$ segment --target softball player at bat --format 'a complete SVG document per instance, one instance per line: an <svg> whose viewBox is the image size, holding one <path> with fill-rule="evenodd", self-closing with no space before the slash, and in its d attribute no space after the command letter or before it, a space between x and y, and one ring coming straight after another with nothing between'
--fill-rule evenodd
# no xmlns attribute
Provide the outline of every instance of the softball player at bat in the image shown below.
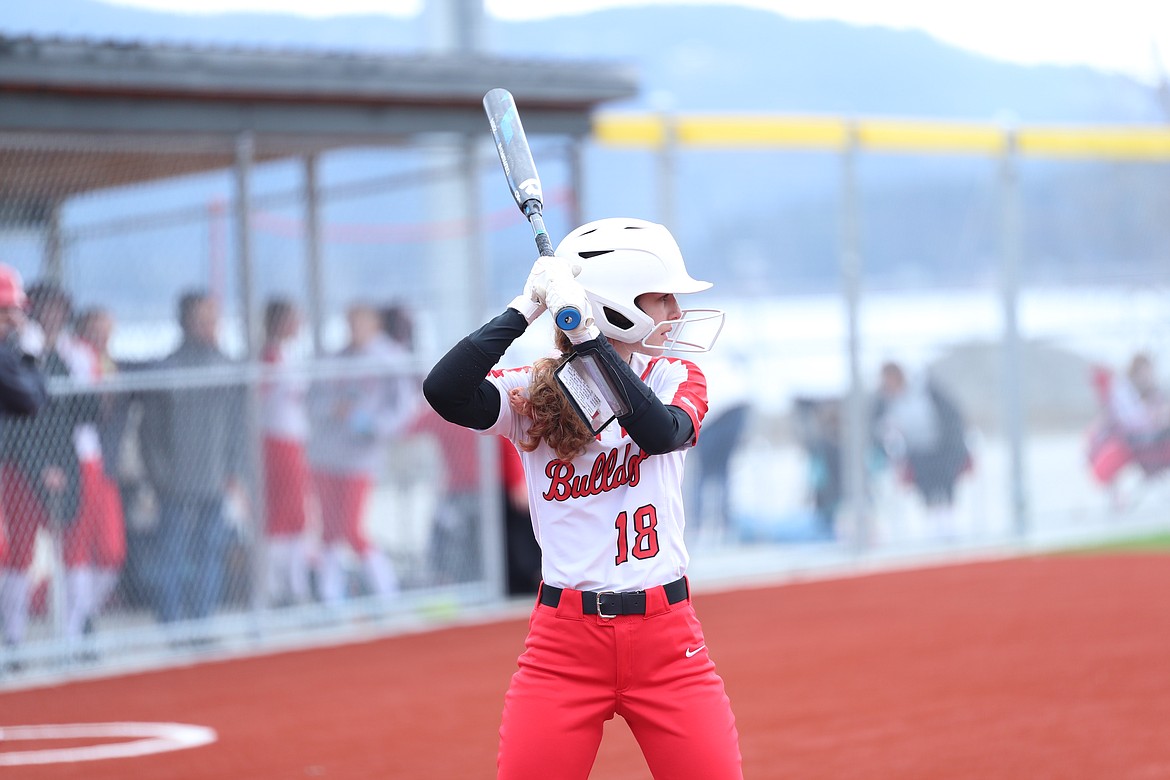
<svg viewBox="0 0 1170 780"><path fill-rule="evenodd" d="M436 411L453 423L511 439L522 454L535 533L542 549L543 579L524 648L505 698L498 755L498 778L585 779L594 762L606 722L617 713L626 719L655 778L741 779L741 758L733 713L690 600L684 530L682 482L685 453L696 442L707 407L705 376L692 361L664 355L663 345L703 352L711 346L687 342L679 333L698 317L679 308L675 295L706 290L711 284L690 278L677 244L665 226L634 219L604 219L584 225L566 236L553 256L537 260L522 292L504 312L456 344L431 370L423 391ZM573 355L591 357L625 402L622 414L595 434L569 404L552 373ZM502 370L494 368L507 348L546 308L556 312L573 305L583 316L576 330L556 333L559 356L536 361L534 366Z"/></svg>

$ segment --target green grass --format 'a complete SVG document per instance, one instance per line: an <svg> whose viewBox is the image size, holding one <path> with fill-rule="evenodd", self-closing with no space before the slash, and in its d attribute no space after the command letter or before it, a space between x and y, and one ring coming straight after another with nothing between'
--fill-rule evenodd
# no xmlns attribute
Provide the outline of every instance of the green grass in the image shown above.
<svg viewBox="0 0 1170 780"><path fill-rule="evenodd" d="M1165 531L1150 534L1068 549L1064 552L1068 554L1089 554L1123 552L1170 552L1170 531Z"/></svg>

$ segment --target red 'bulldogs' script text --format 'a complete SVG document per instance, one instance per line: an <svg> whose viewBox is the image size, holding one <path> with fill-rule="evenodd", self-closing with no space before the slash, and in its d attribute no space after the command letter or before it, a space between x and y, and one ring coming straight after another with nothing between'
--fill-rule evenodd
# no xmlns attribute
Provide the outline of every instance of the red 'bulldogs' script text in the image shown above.
<svg viewBox="0 0 1170 780"><path fill-rule="evenodd" d="M640 463L648 456L640 450L631 455L632 444L625 444L623 461L618 464L618 448L597 456L588 475L577 475L573 463L562 460L551 460L546 467L546 475L550 480L550 485L543 495L546 500L564 501L568 499L601 494L623 485L636 486L639 480Z"/></svg>

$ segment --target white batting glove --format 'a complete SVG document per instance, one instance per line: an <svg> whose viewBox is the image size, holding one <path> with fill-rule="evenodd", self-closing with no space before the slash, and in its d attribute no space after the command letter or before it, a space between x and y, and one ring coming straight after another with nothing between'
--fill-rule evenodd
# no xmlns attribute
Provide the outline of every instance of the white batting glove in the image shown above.
<svg viewBox="0 0 1170 780"><path fill-rule="evenodd" d="M523 292L508 305L522 314L530 324L546 310L546 292L550 281L554 279L566 279L571 281L580 271L580 265L570 265L564 258L543 256L536 260L525 284Z"/></svg>
<svg viewBox="0 0 1170 780"><path fill-rule="evenodd" d="M25 320L19 332L19 346L23 352L36 358L41 357L45 344L45 339L44 332L41 327L36 321L30 320Z"/></svg>
<svg viewBox="0 0 1170 780"><path fill-rule="evenodd" d="M549 310L556 316L563 309L570 306L581 314L580 324L574 329L565 331L571 343L578 344L600 337L600 331L596 326L589 300L582 285L573 278L555 277L548 282L545 293L545 301Z"/></svg>

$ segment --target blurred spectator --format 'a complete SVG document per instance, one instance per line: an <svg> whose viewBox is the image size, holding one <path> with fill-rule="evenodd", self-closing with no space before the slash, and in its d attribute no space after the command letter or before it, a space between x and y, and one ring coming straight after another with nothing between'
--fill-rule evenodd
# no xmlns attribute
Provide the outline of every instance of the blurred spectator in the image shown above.
<svg viewBox="0 0 1170 780"><path fill-rule="evenodd" d="M694 460L694 476L692 499L695 510L688 515L688 531L718 541L724 540L732 526L730 471L732 460L741 441L751 410L750 400L743 382L746 366L743 356L736 355L728 365L706 367L708 411L699 432L698 439L690 457Z"/></svg>
<svg viewBox="0 0 1170 780"><path fill-rule="evenodd" d="M32 586L30 571L39 529L48 530L58 544L78 518L82 492L81 468L74 437L80 423L97 419L97 397L84 393L67 392L52 396L36 416L9 421L3 432L3 483L2 500L8 546L0 575L3 585L2 608L6 643L13 645L21 643L26 635ZM30 320L21 332L25 351L39 351L42 370L47 378L69 379L76 368L75 349L65 330L72 316L72 302L66 291L53 283L38 283L28 289Z"/></svg>
<svg viewBox="0 0 1170 780"><path fill-rule="evenodd" d="M808 460L809 493L811 497L816 530L828 535L835 533L836 520L843 494L841 448L841 401L835 398L813 398L803 397L795 399L794 422L798 439L805 450Z"/></svg>
<svg viewBox="0 0 1170 780"><path fill-rule="evenodd" d="M125 367L111 356L109 344L115 325L114 317L105 307L95 306L83 310L76 318L74 328L75 335L85 347L93 353L97 375L104 379L113 379ZM129 393L101 393L100 398L99 436L101 440L102 458L108 475L117 481L119 473L119 460L125 437L129 407Z"/></svg>
<svg viewBox="0 0 1170 780"><path fill-rule="evenodd" d="M506 540L505 549L507 568L508 595L537 594L542 576L542 552L535 535L530 512L527 485L520 456L512 442L500 436L500 458L501 476L503 481L504 521Z"/></svg>
<svg viewBox="0 0 1170 780"><path fill-rule="evenodd" d="M143 401L150 394L126 389L110 389L100 393L98 432L105 475L116 488L121 509L125 551L125 559L117 579L116 592L107 598L118 598L123 605L136 607L149 606L152 591L150 567L155 559L151 551L157 514L155 500L141 456L139 432ZM92 307L78 315L74 328L78 338L90 346L96 354L101 375L112 380L134 372L152 369L158 361L114 359L109 343L115 326L113 315L102 307Z"/></svg>
<svg viewBox="0 0 1170 780"><path fill-rule="evenodd" d="M433 524L430 545L431 566L438 582L463 582L482 576L480 557L483 544L480 519L482 515L479 470L479 437L472 431L445 421L427 405L423 405L408 433L433 435L443 454L445 469L445 487L444 498ZM528 506L527 489L519 454L509 440L499 436L498 465L500 471L507 589L509 595L537 593L541 576L541 550L535 538ZM383 329L393 339L414 349L414 323L404 306L394 305L382 310Z"/></svg>
<svg viewBox="0 0 1170 780"><path fill-rule="evenodd" d="M882 452L897 466L902 477L915 487L932 513L941 533L951 533L949 511L953 506L958 477L970 466L970 457L965 438L965 421L956 403L933 381L910 382L900 364L888 362L881 367L879 393L872 412L873 429L876 442Z"/></svg>
<svg viewBox="0 0 1170 780"><path fill-rule="evenodd" d="M75 430L74 439L81 467L81 498L78 516L64 536L64 561L66 569L66 636L72 638L92 630L94 619L99 615L117 584L126 555L125 527L120 493L107 458L116 464L118 453L118 436L110 431L120 425L114 397L99 395L95 420L82 422ZM70 361L72 376L77 383L92 386L117 371L108 353L108 343L113 327L113 317L104 309L92 308L79 315L75 324L75 338L62 333L58 340Z"/></svg>
<svg viewBox="0 0 1170 780"><path fill-rule="evenodd" d="M317 581L323 602L334 604L346 597L347 583L345 560L347 545L359 557L369 592L384 596L398 591L398 578L387 556L368 540L363 523L370 492L385 461L387 443L406 428L422 398L415 381L393 370L405 366L410 356L407 347L392 340L384 331L378 310L368 304L353 304L347 312L350 340L338 356L337 369L342 375L321 381L310 391L309 408L312 429L308 454L313 488L319 502L322 524L322 546ZM370 369L367 374L353 368L364 364Z"/></svg>
<svg viewBox="0 0 1170 780"><path fill-rule="evenodd" d="M442 453L444 470L443 497L434 518L429 545L430 566L438 583L466 582L482 576L481 554L483 543L481 527L482 501L480 475L479 436L472 430L448 422L427 405L420 411L408 430L408 435L432 436ZM506 573L509 595L535 593L541 578L541 551L535 539L528 507L527 488L519 455L512 442L499 436L498 466L500 473Z"/></svg>
<svg viewBox="0 0 1170 780"><path fill-rule="evenodd" d="M25 307L27 303L19 273L9 266L0 263L0 413L4 427L0 429L0 453L3 457L0 467L0 494L7 496L9 489L8 445L9 441L8 418L35 415L48 401L44 379L37 365L35 356L28 354L20 344L25 322ZM0 616L5 644L16 643L23 638L23 627L19 618L27 610L19 605L27 602L29 586L26 572L22 569L14 570L9 555L6 518L0 515ZM3 500L0 505L4 512L8 511L9 501Z"/></svg>
<svg viewBox="0 0 1170 780"><path fill-rule="evenodd" d="M395 303L384 307L379 313L382 328L385 334L394 342L412 353L416 347L414 323L409 311L404 305Z"/></svg>
<svg viewBox="0 0 1170 780"><path fill-rule="evenodd" d="M1170 467L1170 401L1158 386L1152 358L1146 353L1140 352L1132 357L1125 373L1116 377L1110 369L1099 367L1094 371L1094 382L1103 405L1102 413L1091 429L1087 438L1089 462L1095 477L1110 488L1115 506L1122 507L1125 501L1115 477L1130 463L1137 465L1146 475L1159 474Z"/></svg>
<svg viewBox="0 0 1170 780"><path fill-rule="evenodd" d="M1147 353L1141 352L1132 357L1125 373L1114 380L1109 392L1109 413L1113 423L1117 426L1132 448L1155 447L1170 439L1170 401L1159 386L1152 359Z"/></svg>
<svg viewBox="0 0 1170 780"><path fill-rule="evenodd" d="M159 513L154 552L153 582L158 616L164 622L209 616L218 606L224 593L226 559L233 532L225 517L225 499L242 495L244 453L243 392L232 376L209 376L216 373L225 374L234 364L218 347L219 306L216 300L203 290L182 294L177 311L183 339L177 349L157 364L160 370L180 372L203 369L206 381L190 387L190 377L175 378L175 389L152 392L144 401L140 438L143 463L158 500Z"/></svg>
<svg viewBox="0 0 1170 780"><path fill-rule="evenodd" d="M27 353L21 346L21 336L25 323L25 308L27 302L20 275L16 270L4 264L0 264L0 416L26 416L34 414L43 406L48 398L43 377L37 365L35 356ZM2 546L3 537L0 533L0 550Z"/></svg>
<svg viewBox="0 0 1170 780"><path fill-rule="evenodd" d="M265 489L265 525L266 559L265 598L269 605L303 604L311 599L310 574L310 543L306 534L307 522L308 471L305 448L309 433L307 398L308 383L290 364L288 344L296 338L301 326L300 312L291 301L277 298L268 302L265 311L265 340L261 355L265 371L260 395Z"/></svg>
<svg viewBox="0 0 1170 780"><path fill-rule="evenodd" d="M428 557L433 579L440 585L475 579L482 575L480 522L481 510L479 438L474 432L446 422L428 406L421 409L405 433L412 436L419 435L432 437L442 455L442 495L433 518L428 546Z"/></svg>

